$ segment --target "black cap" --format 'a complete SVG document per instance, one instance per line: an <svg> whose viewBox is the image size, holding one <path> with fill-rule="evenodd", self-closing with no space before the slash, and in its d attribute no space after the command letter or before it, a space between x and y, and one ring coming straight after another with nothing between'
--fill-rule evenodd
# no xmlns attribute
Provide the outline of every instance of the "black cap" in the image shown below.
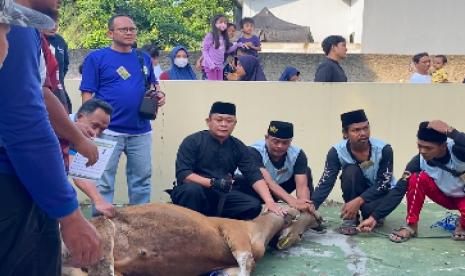
<svg viewBox="0 0 465 276"><path fill-rule="evenodd" d="M345 128L349 126L350 124L364 122L368 121L368 120L365 113L363 109L359 109L359 110L352 111L341 114L342 127Z"/></svg>
<svg viewBox="0 0 465 276"><path fill-rule="evenodd" d="M236 114L236 107L235 105L231 103L219 102L214 102L212 106L209 115L214 114L214 113L231 115L235 116Z"/></svg>
<svg viewBox="0 0 465 276"><path fill-rule="evenodd" d="M424 141L436 143L441 144L447 141L447 136L444 134L439 132L431 128L428 128L429 123L430 122L426 121L420 123L417 135L417 138Z"/></svg>
<svg viewBox="0 0 465 276"><path fill-rule="evenodd" d="M277 138L284 139L289 139L293 138L293 124L288 122L276 121L271 121L268 128L268 135L270 135Z"/></svg>

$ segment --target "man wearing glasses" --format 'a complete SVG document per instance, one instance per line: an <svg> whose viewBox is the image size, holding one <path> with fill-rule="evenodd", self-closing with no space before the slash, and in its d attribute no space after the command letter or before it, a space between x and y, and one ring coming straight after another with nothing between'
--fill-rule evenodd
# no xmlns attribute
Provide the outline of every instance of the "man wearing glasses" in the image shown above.
<svg viewBox="0 0 465 276"><path fill-rule="evenodd" d="M275 203L265 182L257 164L253 161L246 146L238 139L231 136L236 124L236 108L234 104L220 102L216 102L212 105L209 115L206 120L209 130L200 131L185 138L178 150L176 162L176 172L177 184L171 192L171 198L174 204L180 205L210 216L217 216L245 220L252 219L259 215L262 209L260 201L256 198L239 191L237 185L233 185L234 181L232 177L238 167L244 176L266 205L267 210L283 216L283 209Z"/></svg>
<svg viewBox="0 0 465 276"><path fill-rule="evenodd" d="M101 179L97 184L99 191L107 202L113 203L115 176L121 153L125 153L127 157L127 179L129 204L141 204L150 202L151 188L151 125L149 120L139 116L139 109L143 98L146 92L146 80L155 88L159 106L163 105L165 101L164 93L159 90L159 86L152 69L150 57L146 54L131 48L137 38L137 27L131 18L126 15L115 15L108 21L108 35L112 42L111 46L97 50L89 54L84 60L82 74L82 81L80 87L83 103L93 97L103 100L110 104L114 109L109 127L102 135L103 139L118 141L113 154Z"/></svg>

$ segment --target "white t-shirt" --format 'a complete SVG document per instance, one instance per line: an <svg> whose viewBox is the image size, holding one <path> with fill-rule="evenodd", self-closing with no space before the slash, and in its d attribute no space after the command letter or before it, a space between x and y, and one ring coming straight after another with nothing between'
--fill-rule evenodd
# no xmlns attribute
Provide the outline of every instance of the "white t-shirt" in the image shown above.
<svg viewBox="0 0 465 276"><path fill-rule="evenodd" d="M428 84L432 83L432 80L430 75L423 75L416 72L414 73L413 73L410 79L410 83L421 83Z"/></svg>

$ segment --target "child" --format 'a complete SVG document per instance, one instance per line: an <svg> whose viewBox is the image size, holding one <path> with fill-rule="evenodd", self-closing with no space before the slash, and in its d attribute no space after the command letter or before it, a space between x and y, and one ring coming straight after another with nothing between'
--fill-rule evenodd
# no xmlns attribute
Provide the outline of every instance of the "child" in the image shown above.
<svg viewBox="0 0 465 276"><path fill-rule="evenodd" d="M261 51L261 44L260 40L257 36L253 34L255 26L254 20L251 18L246 17L241 20L240 24L242 32L241 36L238 40L238 42L242 42L247 50L246 51L248 55L251 55L255 57L258 57L258 52Z"/></svg>
<svg viewBox="0 0 465 276"><path fill-rule="evenodd" d="M448 82L448 76L446 71L444 67L446 65L447 61L447 57L444 55L436 55L433 60L433 65L434 71L432 74L432 82L435 83L444 83Z"/></svg>
<svg viewBox="0 0 465 276"><path fill-rule="evenodd" d="M239 47L242 47L242 43L231 43L228 36L227 29L227 18L221 14L215 16L212 20L212 31L206 35L203 41L202 54L202 66L205 71L208 80L223 80L223 67L225 59L225 54L233 52Z"/></svg>

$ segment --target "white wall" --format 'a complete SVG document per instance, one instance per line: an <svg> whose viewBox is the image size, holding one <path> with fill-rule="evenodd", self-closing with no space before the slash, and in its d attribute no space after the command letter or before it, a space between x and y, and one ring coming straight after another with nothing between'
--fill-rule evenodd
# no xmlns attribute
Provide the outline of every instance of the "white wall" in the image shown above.
<svg viewBox="0 0 465 276"><path fill-rule="evenodd" d="M363 0L354 0L351 2L362 2L357 4L357 8L355 13L351 14L351 7L346 1L340 0L244 0L243 9L243 17L251 17L260 12L264 7L268 7L271 12L280 19L296 24L310 27L315 42L321 42L327 35L337 34L341 35L348 39L351 32L362 33L356 29L362 25L350 17L358 17L361 22L363 6Z"/></svg>
<svg viewBox="0 0 465 276"><path fill-rule="evenodd" d="M457 54L461 55L465 54L465 32L463 29L465 25L465 0L443 0L439 1L435 0L369 0L365 1L364 22L364 28L362 42L362 53L394 54L405 54L412 55L419 52L427 51L433 54Z"/></svg>

